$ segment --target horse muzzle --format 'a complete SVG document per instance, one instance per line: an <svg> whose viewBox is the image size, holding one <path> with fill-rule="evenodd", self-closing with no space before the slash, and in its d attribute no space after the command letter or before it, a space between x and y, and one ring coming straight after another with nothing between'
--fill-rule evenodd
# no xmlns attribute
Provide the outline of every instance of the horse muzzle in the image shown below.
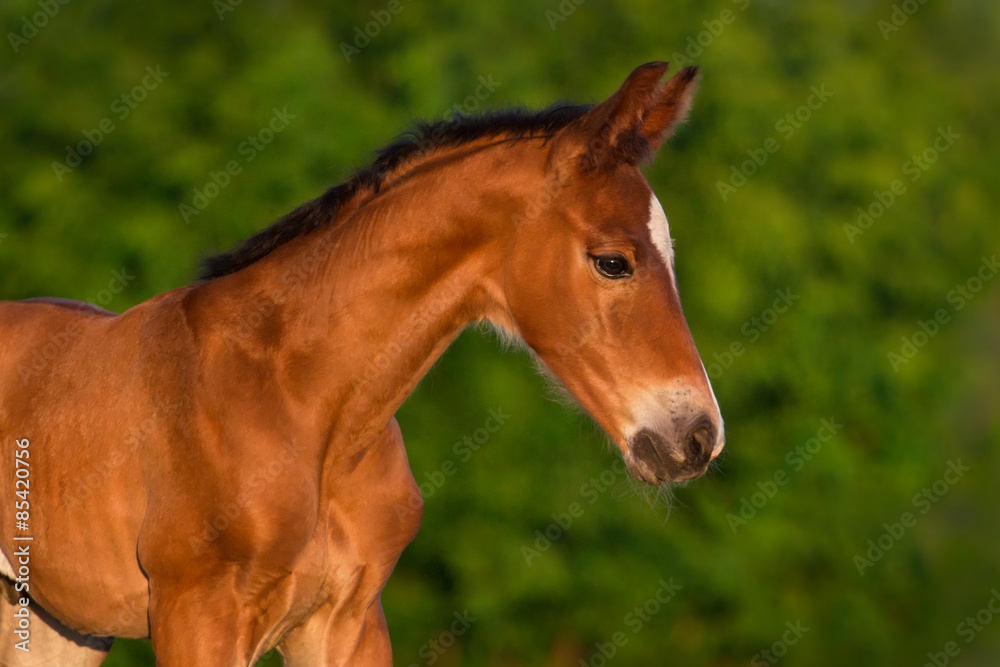
<svg viewBox="0 0 1000 667"><path fill-rule="evenodd" d="M680 481L689 480L703 475L711 462L719 455L724 445L724 435L721 418L718 413L698 412L688 417L680 417L675 415L664 424L639 428L628 440L624 458L630 474L641 481L655 485L668 481Z"/></svg>

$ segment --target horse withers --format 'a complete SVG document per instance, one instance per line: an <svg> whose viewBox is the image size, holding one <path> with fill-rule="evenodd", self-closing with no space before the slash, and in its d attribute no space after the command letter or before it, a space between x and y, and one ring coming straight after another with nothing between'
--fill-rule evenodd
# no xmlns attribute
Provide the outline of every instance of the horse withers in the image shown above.
<svg viewBox="0 0 1000 667"><path fill-rule="evenodd" d="M667 64L639 66L610 98L598 105L496 112L417 126L414 134L381 150L372 166L293 211L230 252L208 259L201 281L154 297L119 315L77 302L47 298L0 304L0 511L1 660L4 665L98 665L115 637L151 637L159 666L249 666L275 646L289 665L391 665L391 649L380 601L381 589L419 525L420 498L393 415L424 374L466 325L485 320L528 347L615 441L632 476L653 485L700 476L723 446L723 420L680 307L667 217L637 165L650 158L688 113L698 74L690 67L662 83ZM31 607L31 651L26 654L10 642L22 601Z"/></svg>

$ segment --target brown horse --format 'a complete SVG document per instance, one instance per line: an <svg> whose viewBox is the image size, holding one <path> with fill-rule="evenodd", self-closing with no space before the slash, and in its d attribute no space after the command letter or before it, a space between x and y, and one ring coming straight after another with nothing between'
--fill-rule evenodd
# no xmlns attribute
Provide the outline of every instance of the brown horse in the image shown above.
<svg viewBox="0 0 1000 667"><path fill-rule="evenodd" d="M80 302L46 299L0 303L0 481L2 485L0 657L4 665L98 665L115 637L151 637L159 666L248 666L276 646L288 665L390 665L392 655L379 595L402 551L418 530L420 501L393 413L466 324L485 321L526 344L615 441L632 476L652 485L699 476L723 447L722 418L681 310L674 274L674 255L664 212L638 168L687 116L698 73L689 67L664 83L665 62L638 67L613 96L595 107L561 106L539 112L511 111L418 126L415 134L381 151L373 166L289 214L233 251L208 260L202 281L149 299L119 316Z"/></svg>

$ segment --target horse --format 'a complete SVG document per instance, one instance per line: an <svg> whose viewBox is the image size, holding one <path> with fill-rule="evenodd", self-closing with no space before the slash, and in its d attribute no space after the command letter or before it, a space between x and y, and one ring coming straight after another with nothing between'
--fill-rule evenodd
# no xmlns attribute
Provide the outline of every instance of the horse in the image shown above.
<svg viewBox="0 0 1000 667"><path fill-rule="evenodd" d="M537 112L519 108L424 123L377 153L373 163L229 251L206 260L200 279L115 314L83 302L46 298L0 303L0 477L4 490L0 527L2 665L100 665L115 637L150 638L160 667L249 666L275 647L290 666L391 665L391 645L379 596L399 557L418 530L423 506L394 413L465 326L484 322L526 347L616 443L631 477L654 486L701 476L724 446L722 415L680 306L668 220L640 168L687 117L698 80L698 69L689 66L664 81L668 64L654 61L636 68L615 93L597 105L560 104Z"/></svg>

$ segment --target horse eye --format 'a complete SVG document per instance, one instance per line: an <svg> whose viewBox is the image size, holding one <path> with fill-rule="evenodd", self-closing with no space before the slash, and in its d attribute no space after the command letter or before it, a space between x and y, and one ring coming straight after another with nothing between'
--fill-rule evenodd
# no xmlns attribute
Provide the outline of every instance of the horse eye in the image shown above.
<svg viewBox="0 0 1000 667"><path fill-rule="evenodd" d="M631 276L631 270L626 259L619 255L609 255L605 256L599 256L594 258L595 266L599 273L608 278L613 279L625 278Z"/></svg>

